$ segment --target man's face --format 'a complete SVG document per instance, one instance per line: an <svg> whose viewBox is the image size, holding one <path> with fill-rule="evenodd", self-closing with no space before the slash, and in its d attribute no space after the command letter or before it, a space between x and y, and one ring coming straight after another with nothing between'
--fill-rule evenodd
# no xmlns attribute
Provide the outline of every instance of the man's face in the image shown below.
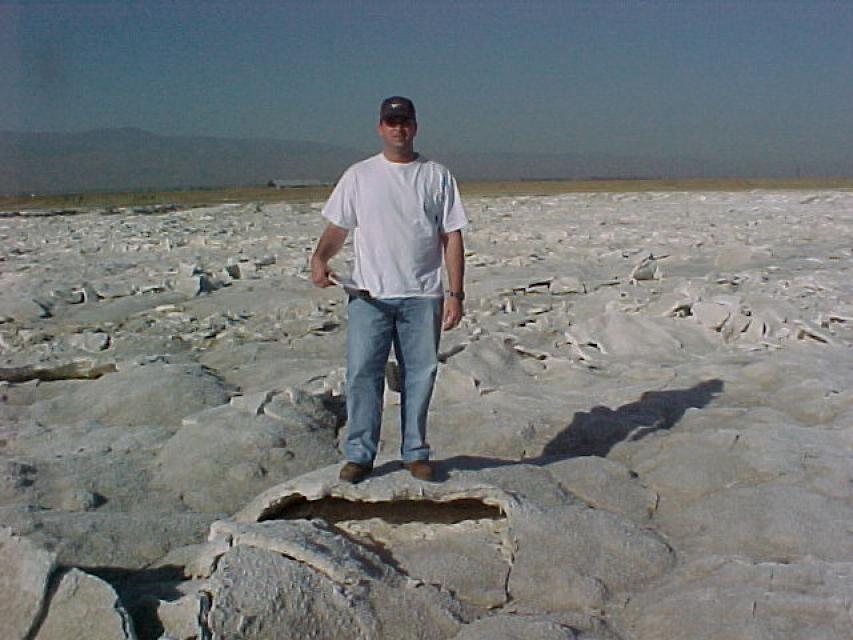
<svg viewBox="0 0 853 640"><path fill-rule="evenodd" d="M407 150L412 148L414 139L417 132L417 123L411 119L395 117L382 120L378 126L378 131L386 148L398 150Z"/></svg>

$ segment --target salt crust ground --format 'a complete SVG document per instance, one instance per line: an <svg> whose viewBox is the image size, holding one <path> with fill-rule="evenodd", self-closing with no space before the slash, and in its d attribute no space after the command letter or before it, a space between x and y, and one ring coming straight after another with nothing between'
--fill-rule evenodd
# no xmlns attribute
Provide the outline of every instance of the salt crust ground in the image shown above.
<svg viewBox="0 0 853 640"><path fill-rule="evenodd" d="M354 487L336 482L338 443L345 418L342 393L345 302L339 290L314 290L307 281L306 260L322 227L317 205L257 204L135 214L23 215L0 217L0 526L0 615L15 638L73 637L84 624L91 638L623 638L849 638L853 592L853 462L853 276L853 194L848 191L757 191L748 193L577 194L469 199L467 314L461 327L445 336L430 432L441 483L414 482L396 463L398 396L389 390L380 464L371 479ZM352 256L346 251L336 266L347 273Z"/></svg>

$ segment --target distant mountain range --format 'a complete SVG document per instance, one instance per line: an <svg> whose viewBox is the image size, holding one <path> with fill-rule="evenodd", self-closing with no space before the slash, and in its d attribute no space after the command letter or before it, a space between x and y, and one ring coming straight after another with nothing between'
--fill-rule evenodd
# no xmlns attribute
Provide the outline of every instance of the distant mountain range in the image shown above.
<svg viewBox="0 0 853 640"><path fill-rule="evenodd" d="M0 194L135 190L260 185L276 180L334 181L349 164L376 151L364 151L304 141L160 135L136 128L94 130L76 133L27 133L0 131ZM702 161L682 159L678 161L597 154L553 154L497 153L433 154L424 149L425 155L436 159L450 167L460 180L548 179L724 175L724 169Z"/></svg>
<svg viewBox="0 0 853 640"><path fill-rule="evenodd" d="M265 184L272 179L309 179L332 180L350 163L363 155L357 151L316 143L284 140L165 136L134 128L95 130L76 133L28 133L0 132L0 193L36 192L41 193L107 190L135 190Z"/></svg>

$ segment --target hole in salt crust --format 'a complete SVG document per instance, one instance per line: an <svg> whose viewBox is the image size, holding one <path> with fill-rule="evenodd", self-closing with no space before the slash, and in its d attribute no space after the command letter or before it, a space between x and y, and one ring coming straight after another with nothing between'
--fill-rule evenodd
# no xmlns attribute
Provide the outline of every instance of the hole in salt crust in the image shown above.
<svg viewBox="0 0 853 640"><path fill-rule="evenodd" d="M298 495L276 510L266 513L261 520L286 519L309 519L320 518L331 524L343 521L366 520L378 518L392 524L421 523L454 524L466 521L488 519L497 520L506 518L499 507L488 505L478 499L468 498L441 502L430 500L412 500L408 499L379 502L352 501L341 498L331 497L310 501Z"/></svg>

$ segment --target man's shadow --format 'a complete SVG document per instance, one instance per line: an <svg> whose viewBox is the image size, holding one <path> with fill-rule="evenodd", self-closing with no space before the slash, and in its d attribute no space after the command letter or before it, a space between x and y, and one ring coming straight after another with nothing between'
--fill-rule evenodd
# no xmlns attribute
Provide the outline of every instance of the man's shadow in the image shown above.
<svg viewBox="0 0 853 640"><path fill-rule="evenodd" d="M615 444L624 441L637 441L657 431L670 429L679 422L688 409L705 407L723 390L724 382L718 379L712 379L683 390L648 391L642 394L639 400L624 405L614 410L601 406L594 407L588 412L577 412L569 425L546 444L539 458L546 459L582 456L606 456Z"/></svg>
<svg viewBox="0 0 853 640"><path fill-rule="evenodd" d="M689 408L704 408L723 390L724 384L721 379L710 379L687 389L644 392L638 400L614 409L598 405L587 412L576 412L571 422L544 446L540 455L519 460L512 460L480 456L461 455L435 461L435 481L445 481L452 470L470 471L519 464L542 465L578 456L606 456L617 443L625 441L636 441L658 431L670 429L679 422ZM374 470L373 477L400 469L400 462L388 462Z"/></svg>

